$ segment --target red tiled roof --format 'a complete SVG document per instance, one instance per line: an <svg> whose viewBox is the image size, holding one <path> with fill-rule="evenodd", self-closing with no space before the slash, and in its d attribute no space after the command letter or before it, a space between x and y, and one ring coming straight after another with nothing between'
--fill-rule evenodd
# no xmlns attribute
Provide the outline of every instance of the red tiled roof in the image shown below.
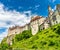
<svg viewBox="0 0 60 50"><path fill-rule="evenodd" d="M31 23L32 22L43 17L37 16L35 16L37 17L33 17L33 19L31 19Z"/></svg>

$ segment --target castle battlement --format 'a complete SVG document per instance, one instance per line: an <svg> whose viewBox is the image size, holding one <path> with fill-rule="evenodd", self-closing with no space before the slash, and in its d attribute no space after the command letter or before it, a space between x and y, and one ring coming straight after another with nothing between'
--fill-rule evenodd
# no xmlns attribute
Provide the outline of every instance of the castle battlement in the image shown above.
<svg viewBox="0 0 60 50"><path fill-rule="evenodd" d="M29 25L30 24L25 24L24 26L20 26L14 25L16 26L9 27L8 32L8 36L10 36L14 34L18 34L23 32L24 30L28 30L29 28L28 29Z"/></svg>

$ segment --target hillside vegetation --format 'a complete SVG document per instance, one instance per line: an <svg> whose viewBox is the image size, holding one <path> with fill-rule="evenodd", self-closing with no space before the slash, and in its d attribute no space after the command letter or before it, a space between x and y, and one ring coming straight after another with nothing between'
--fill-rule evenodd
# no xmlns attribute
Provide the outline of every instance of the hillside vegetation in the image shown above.
<svg viewBox="0 0 60 50"><path fill-rule="evenodd" d="M38 32L36 35L32 36L31 34L32 33L28 31L22 32L24 33L20 35L20 34L15 36L13 39L13 45L9 47L13 49L10 50L60 50L60 24L56 24L58 25L55 25L49 28ZM7 46L7 48L8 48L8 47Z"/></svg>

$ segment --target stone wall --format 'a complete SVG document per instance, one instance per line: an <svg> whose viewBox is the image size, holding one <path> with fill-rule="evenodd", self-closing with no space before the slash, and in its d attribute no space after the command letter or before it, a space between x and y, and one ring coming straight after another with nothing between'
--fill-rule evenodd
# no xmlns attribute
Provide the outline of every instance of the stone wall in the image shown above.
<svg viewBox="0 0 60 50"><path fill-rule="evenodd" d="M13 34L17 34L21 33L25 30L29 30L29 26L31 25L27 24L23 26L15 26L11 28L8 29L8 36L12 35Z"/></svg>
<svg viewBox="0 0 60 50"><path fill-rule="evenodd" d="M44 22L45 18L42 17L42 18L36 20L32 22L31 23L32 35L34 35L38 32L39 28L39 24L40 25Z"/></svg>
<svg viewBox="0 0 60 50"><path fill-rule="evenodd" d="M32 35L35 35L38 31L38 21L37 20L33 22L31 22L31 24L30 27L31 25Z"/></svg>

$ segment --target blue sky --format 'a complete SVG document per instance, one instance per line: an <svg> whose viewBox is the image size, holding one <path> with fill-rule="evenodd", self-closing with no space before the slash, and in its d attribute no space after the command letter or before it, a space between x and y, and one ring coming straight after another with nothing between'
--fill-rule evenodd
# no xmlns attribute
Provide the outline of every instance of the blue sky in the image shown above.
<svg viewBox="0 0 60 50"><path fill-rule="evenodd" d="M50 5L54 11L55 7L55 5L58 4L60 4L60 0L0 0L0 42L6 35L7 37L8 29L8 28L13 26L16 25L21 25L21 26L27 23L28 23L29 23L31 16L39 15L40 17L40 15L45 17L48 16L48 5ZM28 21L29 22L27 22L27 21Z"/></svg>
<svg viewBox="0 0 60 50"><path fill-rule="evenodd" d="M1 4L2 3L7 7L8 7L9 10L14 10L15 9L17 11L21 12L31 10L33 12L31 13L36 13L36 14L45 16L48 15L48 11L47 8L48 10L48 5L50 5L53 9L54 7L57 3L60 3L60 0L56 1L58 0L0 0ZM43 13L44 12L46 13Z"/></svg>

